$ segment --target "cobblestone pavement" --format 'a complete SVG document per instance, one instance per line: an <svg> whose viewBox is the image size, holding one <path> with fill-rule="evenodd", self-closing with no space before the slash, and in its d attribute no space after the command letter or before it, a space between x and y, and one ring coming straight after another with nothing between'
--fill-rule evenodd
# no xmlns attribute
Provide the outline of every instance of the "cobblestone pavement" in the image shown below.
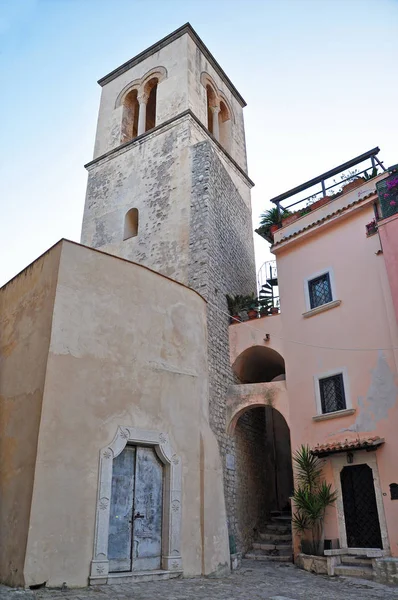
<svg viewBox="0 0 398 600"><path fill-rule="evenodd" d="M151 600L349 600L398 599L398 589L367 581L344 578L332 578L308 573L288 564L262 563L244 560L241 569L222 579L178 579L167 581L92 587L83 589L63 590L42 589L34 592L30 591L12 590L0 585L0 600Z"/></svg>

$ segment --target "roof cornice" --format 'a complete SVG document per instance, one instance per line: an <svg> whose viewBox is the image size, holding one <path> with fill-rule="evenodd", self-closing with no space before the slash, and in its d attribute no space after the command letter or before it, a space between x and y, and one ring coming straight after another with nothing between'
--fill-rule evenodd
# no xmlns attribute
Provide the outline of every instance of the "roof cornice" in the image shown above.
<svg viewBox="0 0 398 600"><path fill-rule="evenodd" d="M233 95L242 107L247 106L245 101L224 71L190 24L191 23L187 23L182 26L142 52L120 66L105 76L98 80L99 85L102 87L153 54L157 52L183 35L188 34L199 48L203 54L227 86Z"/></svg>

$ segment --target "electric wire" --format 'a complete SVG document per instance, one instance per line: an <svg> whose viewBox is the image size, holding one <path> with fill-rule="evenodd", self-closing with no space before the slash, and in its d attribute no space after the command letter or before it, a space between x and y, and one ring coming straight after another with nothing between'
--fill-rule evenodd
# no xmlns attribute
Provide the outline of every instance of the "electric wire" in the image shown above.
<svg viewBox="0 0 398 600"><path fill-rule="evenodd" d="M269 335L288 343L319 349L327 350L346 351L352 352L389 351L393 351L398 350L398 346L393 346L385 348L346 348L327 346L313 344L296 340L292 340L278 335L274 333ZM219 308L218 306L208 300L207 303L221 313L228 316L231 319L233 319L239 323L242 322L233 317L227 312ZM245 321L246 325L247 326L254 330L264 333L260 328L253 326L250 321Z"/></svg>

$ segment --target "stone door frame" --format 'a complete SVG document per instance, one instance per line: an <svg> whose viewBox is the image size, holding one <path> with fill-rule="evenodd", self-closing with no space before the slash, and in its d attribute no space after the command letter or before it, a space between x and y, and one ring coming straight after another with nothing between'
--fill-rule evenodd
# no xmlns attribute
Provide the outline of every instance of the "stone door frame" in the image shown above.
<svg viewBox="0 0 398 600"><path fill-rule="evenodd" d="M347 457L346 453L338 454L331 456L331 460L336 491L338 495L336 503L340 544L340 548L347 548L347 540L342 490L340 475L343 468L351 465L366 464L372 469L376 501L383 547L382 551L384 555L390 555L390 550L387 527L385 517L384 506L376 455L376 451L353 451L353 463L347 463Z"/></svg>
<svg viewBox="0 0 398 600"><path fill-rule="evenodd" d="M113 460L122 452L126 445L130 444L153 447L164 467L163 517L162 522L162 545L161 566L164 571L182 572L181 541L181 503L182 471L180 457L172 451L167 433L129 427L119 426L115 436L111 443L100 450L100 458L95 530L93 558L91 562L90 579L90 584L99 584L109 582L108 541Z"/></svg>

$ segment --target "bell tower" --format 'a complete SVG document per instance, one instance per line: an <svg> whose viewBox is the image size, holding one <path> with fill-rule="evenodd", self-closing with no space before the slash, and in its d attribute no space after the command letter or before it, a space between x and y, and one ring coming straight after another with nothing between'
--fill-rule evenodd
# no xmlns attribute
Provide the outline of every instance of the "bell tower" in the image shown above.
<svg viewBox="0 0 398 600"><path fill-rule="evenodd" d="M208 300L208 355L210 376L209 405L210 423L218 439L225 475L225 493L230 533L236 533L234 472L226 469L226 456L234 454L234 441L226 433L225 403L228 387L234 382L229 360L228 325L226 294L248 294L256 290L250 192L253 182L248 178L243 113L245 102L230 80L190 25L186 24L98 81L102 89L93 161L87 164L88 181L81 240L84 244L144 265L195 289Z"/></svg>

